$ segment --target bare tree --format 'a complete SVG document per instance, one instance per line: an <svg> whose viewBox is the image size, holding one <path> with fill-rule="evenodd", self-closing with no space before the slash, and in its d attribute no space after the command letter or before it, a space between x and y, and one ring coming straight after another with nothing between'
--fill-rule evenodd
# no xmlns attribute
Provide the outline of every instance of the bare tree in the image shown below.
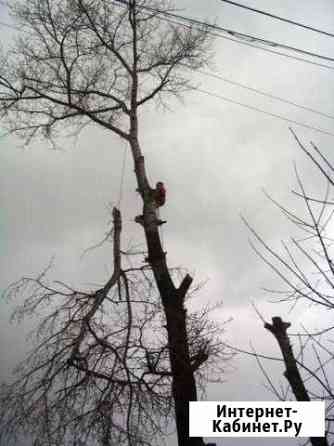
<svg viewBox="0 0 334 446"><path fill-rule="evenodd" d="M280 254L269 246L248 223L245 219L246 224L254 236L256 241L263 247L266 257L252 244L255 251L278 276L286 286L286 290L281 290L277 293L280 301L290 302L292 306L302 301L326 309L332 309L334 304L333 284L334 267L332 263L333 251L333 238L331 234L331 227L334 202L331 196L334 185L333 175L334 169L330 162L320 151L315 144L311 143L313 153L305 147L295 133L291 131L300 147L316 167L318 172L325 181L324 193L320 196L318 191L310 193L306 191L307 185L302 179L295 165L295 169L298 191L292 191L297 200L302 202L305 212L297 212L286 208L268 195L269 198L298 230L298 236L290 238L289 243L283 242L284 255Z"/></svg>
<svg viewBox="0 0 334 446"><path fill-rule="evenodd" d="M193 87L184 73L185 66L194 70L202 67L208 60L209 41L206 29L183 27L167 20L162 13L171 9L167 1L129 0L42 0L16 1L9 1L11 13L23 32L13 48L1 57L0 76L0 113L10 132L21 135L27 142L36 137L42 137L54 142L66 125L73 133L91 122L117 135L128 143L131 149L138 189L143 202L143 213L134 220L143 227L146 243L146 261L152 271L155 284L159 293L167 330L167 344L153 354L140 345L136 347L145 354L146 364L153 373L168 354L170 364L162 367L158 381L152 390L161 389L163 395L167 378L171 379L172 392L179 445L204 445L202 438L188 438L188 402L198 399L194 372L208 359L209 350L202 345L200 351L193 352L187 325L187 314L184 303L193 279L187 273L179 284L171 274L161 242L158 229L161 222L157 217L156 191L149 183L145 162L139 139L139 110L151 100L164 101L166 95L179 95ZM90 404L100 404L100 400L94 390L97 377L93 363L100 364L107 352L113 359L113 385L120 393L119 400L111 402L117 417L123 418L121 392L129 392L127 398L138 400L138 417L145 417L147 404L161 405L162 409L157 413L168 414L169 407L163 396L161 400L152 396L150 402L145 402L145 386L153 386L144 377L138 378L129 364L125 365L122 355L129 354L130 333L121 340L118 348L108 342L109 331L90 322L96 318L108 293L114 285L115 277L93 296L73 290L55 290L42 282L42 277L36 281L38 291L33 293L31 312L35 309L36 302L50 295L61 295L65 300L64 306L56 310L46 324L52 324L61 312L68 312L75 334L59 344L71 345L72 353L67 371L62 373L62 379L66 381L76 373L87 381L87 396L84 400ZM58 406L58 419L65 417L64 411L76 414L78 402L66 406ZM58 367L54 365L44 373L46 390ZM129 426L116 429L120 440L127 435L128 443L132 441ZM121 326L131 330L133 313L128 308L125 312L127 319ZM121 274L116 283L128 287L127 277ZM76 394L77 389L72 380L67 391ZM148 319L152 320L152 309L143 311ZM19 404L24 419L28 407ZM94 425L94 419L87 423L87 433ZM42 387L39 391L42 405L45 392ZM145 319L138 329L141 334L146 323ZM111 418L112 432L118 421ZM128 296L119 307L128 305ZM57 336L49 342L59 343ZM81 346L86 353L81 357ZM129 384L125 391L124 379ZM110 396L109 380L106 385ZM62 359L63 353L56 350Z"/></svg>
<svg viewBox="0 0 334 446"><path fill-rule="evenodd" d="M41 321L33 332L35 345L15 371L16 381L2 387L0 394L0 439L8 444L15 444L19 435L25 433L38 442L46 445L99 444L106 446L113 444L144 445L160 444L170 425L174 406L171 394L172 374L169 361L169 350L164 312L156 288L150 265L137 266L122 267L120 244L121 222L119 211L114 207L113 256L114 270L110 278L102 288L93 291L79 290L59 281L51 282L48 278L49 267L36 278L24 278L10 286L5 293L10 300L18 297L24 301L15 311L14 318L19 321L38 312L42 314ZM200 312L190 314L188 321L188 344L192 369L203 386L208 374L214 379L222 379L210 372L210 367L214 366L216 374L222 372L221 368L227 358L221 343L222 330L208 320L209 307ZM179 274L180 270L174 269L171 274ZM124 253L125 261L130 254Z"/></svg>
<svg viewBox="0 0 334 446"><path fill-rule="evenodd" d="M288 219L296 230L296 235L282 242L283 252L274 249L244 220L254 237L252 246L256 253L272 270L284 285L283 289L266 289L266 291L278 301L290 304L291 308L307 306L318 312L325 311L324 316L334 308L334 294L333 237L332 230L333 206L334 168L329 158L325 156L314 143L310 142L310 148L306 147L291 129L293 136L299 146L312 163L324 184L323 192L319 193L319 188L312 188L308 181L303 180L295 165L295 171L298 189L291 191L298 202L293 210L282 205L268 195L268 197ZM278 390L267 371L259 364L266 378L269 387L277 397L283 400L289 398L292 391L297 400L306 401L313 399L321 399L326 401L327 412L326 417L327 424L326 429L327 440L315 438L310 439L312 444L331 444L333 431L334 385L331 375L334 354L332 333L334 326L327 318L319 319L319 327L316 331L308 329L304 324L299 331L288 335L286 331L290 324L283 322L279 317L275 317L272 324L265 323L265 327L274 335L279 344L286 368L285 375L291 387ZM290 337L298 342L294 353L290 342ZM278 358L269 358L254 353L259 362L261 358L272 360Z"/></svg>

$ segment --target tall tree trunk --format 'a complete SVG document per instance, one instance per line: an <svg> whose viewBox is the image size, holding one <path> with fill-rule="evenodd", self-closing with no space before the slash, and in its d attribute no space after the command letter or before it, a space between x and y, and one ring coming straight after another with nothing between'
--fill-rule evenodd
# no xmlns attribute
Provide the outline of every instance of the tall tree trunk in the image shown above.
<svg viewBox="0 0 334 446"><path fill-rule="evenodd" d="M151 266L164 308L167 324L170 363L172 375L172 392L175 405L176 425L179 446L205 446L202 437L189 438L189 401L197 401L197 395L195 379L190 357L187 333L186 312L184 305L185 296L192 282L192 278L187 274L178 288L176 288L170 275L166 260L166 255L162 247L158 229L156 210L152 196L152 190L147 179L144 160L140 148L137 135L137 122L136 117L132 117L130 144L134 161L138 188L143 200L143 216L140 222L144 229L148 253L148 261Z"/></svg>

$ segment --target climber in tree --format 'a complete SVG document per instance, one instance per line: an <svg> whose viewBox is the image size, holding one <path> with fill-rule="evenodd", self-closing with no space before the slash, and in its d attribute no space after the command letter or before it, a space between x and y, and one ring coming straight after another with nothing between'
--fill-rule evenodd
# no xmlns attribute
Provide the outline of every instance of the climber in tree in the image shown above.
<svg viewBox="0 0 334 446"><path fill-rule="evenodd" d="M154 191L154 200L157 208L162 206L165 204L166 198L166 190L164 186L164 183L159 181L159 182L156 183L156 188Z"/></svg>
<svg viewBox="0 0 334 446"><path fill-rule="evenodd" d="M158 214L158 219L157 217L156 222L159 226L167 222L165 220L161 220L159 216L159 212L158 208L164 205L166 200L166 190L163 182L160 181L156 183L156 188L151 190L151 199L153 200L155 208L156 209ZM143 215L138 215L140 216L135 217L135 221L143 225Z"/></svg>

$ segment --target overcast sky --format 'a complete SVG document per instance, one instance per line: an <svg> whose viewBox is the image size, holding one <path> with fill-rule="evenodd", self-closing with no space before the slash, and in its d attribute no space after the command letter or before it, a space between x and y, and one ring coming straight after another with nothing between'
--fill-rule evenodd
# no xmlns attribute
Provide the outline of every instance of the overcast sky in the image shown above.
<svg viewBox="0 0 334 446"><path fill-rule="evenodd" d="M283 306L271 304L259 287L277 284L271 273L254 254L248 244L248 233L240 218L241 212L264 238L275 246L289 235L290 226L260 191L263 187L277 200L294 206L290 192L295 183L293 165L294 160L311 187L317 187L318 179L298 148L285 122L198 92L186 94L184 102L170 101L170 110L158 110L148 107L141 117L140 135L150 179L164 181L167 188L167 203L160 213L168 222L163 228L164 243L170 266L183 265L195 274L197 280L210 279L193 305L223 300L224 306L217 317L223 319L234 318L227 328L226 339L237 346L248 349L250 340L258 351L278 356L279 352L271 335L264 330L250 303L254 301L267 320L277 314L293 322L296 330L301 321L311 327L322 325L318 315L303 306L289 315ZM101 239L106 231L108 218L107 204L118 202L124 142L98 129L91 128L83 133L74 146L65 141L62 152L49 150L42 144L33 144L26 150L19 149L16 139L0 139L1 251L0 284L2 288L23 275L39 273L54 255L54 277L81 286L91 283L102 283L110 271L106 258L95 253L79 259L83 250ZM334 71L276 55L223 39L216 39L212 68L218 74L334 116ZM327 37L236 8L217 0L178 0L177 6L184 9L184 15L210 21L226 27L334 57L334 38ZM334 133L334 121L273 100L197 73L195 78L201 89ZM245 4L334 33L334 5L332 0L324 0L296 2L292 0L242 0ZM208 388L208 399L237 400L264 400L273 398L262 385L263 378L254 360L241 357L234 362L235 370L226 376L226 384ZM29 326L17 327L9 324L8 319L12 306L2 302L0 317L0 375L5 377L24 350L24 334ZM127 156L124 188L121 206L127 237L142 241L142 233L132 220L140 209L140 200L136 194L132 163ZM291 125L304 142L313 141L327 154L331 154L334 137ZM255 444L255 440L224 440L223 445ZM10 40L11 30L0 26L1 40L5 43ZM272 373L279 382L283 368L274 368ZM0 5L0 20L9 23L6 13ZM266 444L276 444L283 441L265 440Z"/></svg>

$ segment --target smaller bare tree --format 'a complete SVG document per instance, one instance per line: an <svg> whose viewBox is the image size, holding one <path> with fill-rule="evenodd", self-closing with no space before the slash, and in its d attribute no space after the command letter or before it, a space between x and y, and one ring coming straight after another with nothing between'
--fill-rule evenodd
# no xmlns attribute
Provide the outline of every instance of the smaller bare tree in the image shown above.
<svg viewBox="0 0 334 446"><path fill-rule="evenodd" d="M172 374L170 370L167 334L164 328L166 322L154 283L151 268L147 265L122 267L120 246L121 218L119 211L113 208L113 274L103 287L94 291L77 290L59 281L51 283L47 278L48 268L37 279L25 278L11 285L5 293L11 299L26 297L23 303L17 307L13 317L20 322L24 317L42 313L42 320L34 331L35 346L15 370L16 379L12 383L2 386L0 419L1 429L0 440L11 445L22 434L30 436L34 444L55 445L91 444L95 442L104 446L115 444L134 446L161 443L161 437L167 434L172 424L174 407L171 389ZM211 376L213 380L221 379L222 360L227 359L220 343L221 330L208 320L209 308L189 315L189 346L193 370L197 375L200 383L207 380L210 369L216 371ZM124 253L126 259L130 253Z"/></svg>
<svg viewBox="0 0 334 446"><path fill-rule="evenodd" d="M306 147L292 129L291 131L298 145L311 161L324 183L324 191L320 195L318 190L310 192L310 185L304 181L295 166L298 189L291 191L298 202L295 208L300 209L300 201L305 212L290 210L276 201L268 195L269 198L297 229L297 236L291 237L288 242L282 242L283 254L274 249L244 220L257 243L251 242L252 247L257 254L271 269L285 285L285 289L265 289L280 302L291 304L291 308L306 306L318 312L323 309L327 315L334 307L333 223L334 207L333 191L334 183L334 167L314 143L310 142L310 149ZM325 322L329 318L319 319L319 327L316 331L308 329L304 324L298 333L287 334L288 323L283 323L279 317L275 317L272 324L265 323L265 327L274 335L279 344L286 369L284 373L289 385L278 390L269 374L259 362L269 387L279 399L285 400L291 397L291 391L297 400L305 401L313 399L326 400L326 431L327 439L310 438L312 445L325 445L331 442L333 431L332 427L334 403L334 383L331 377L334 356L332 335L334 327L332 323ZM289 338L298 340L298 350L294 353ZM274 359L255 354L257 359Z"/></svg>

